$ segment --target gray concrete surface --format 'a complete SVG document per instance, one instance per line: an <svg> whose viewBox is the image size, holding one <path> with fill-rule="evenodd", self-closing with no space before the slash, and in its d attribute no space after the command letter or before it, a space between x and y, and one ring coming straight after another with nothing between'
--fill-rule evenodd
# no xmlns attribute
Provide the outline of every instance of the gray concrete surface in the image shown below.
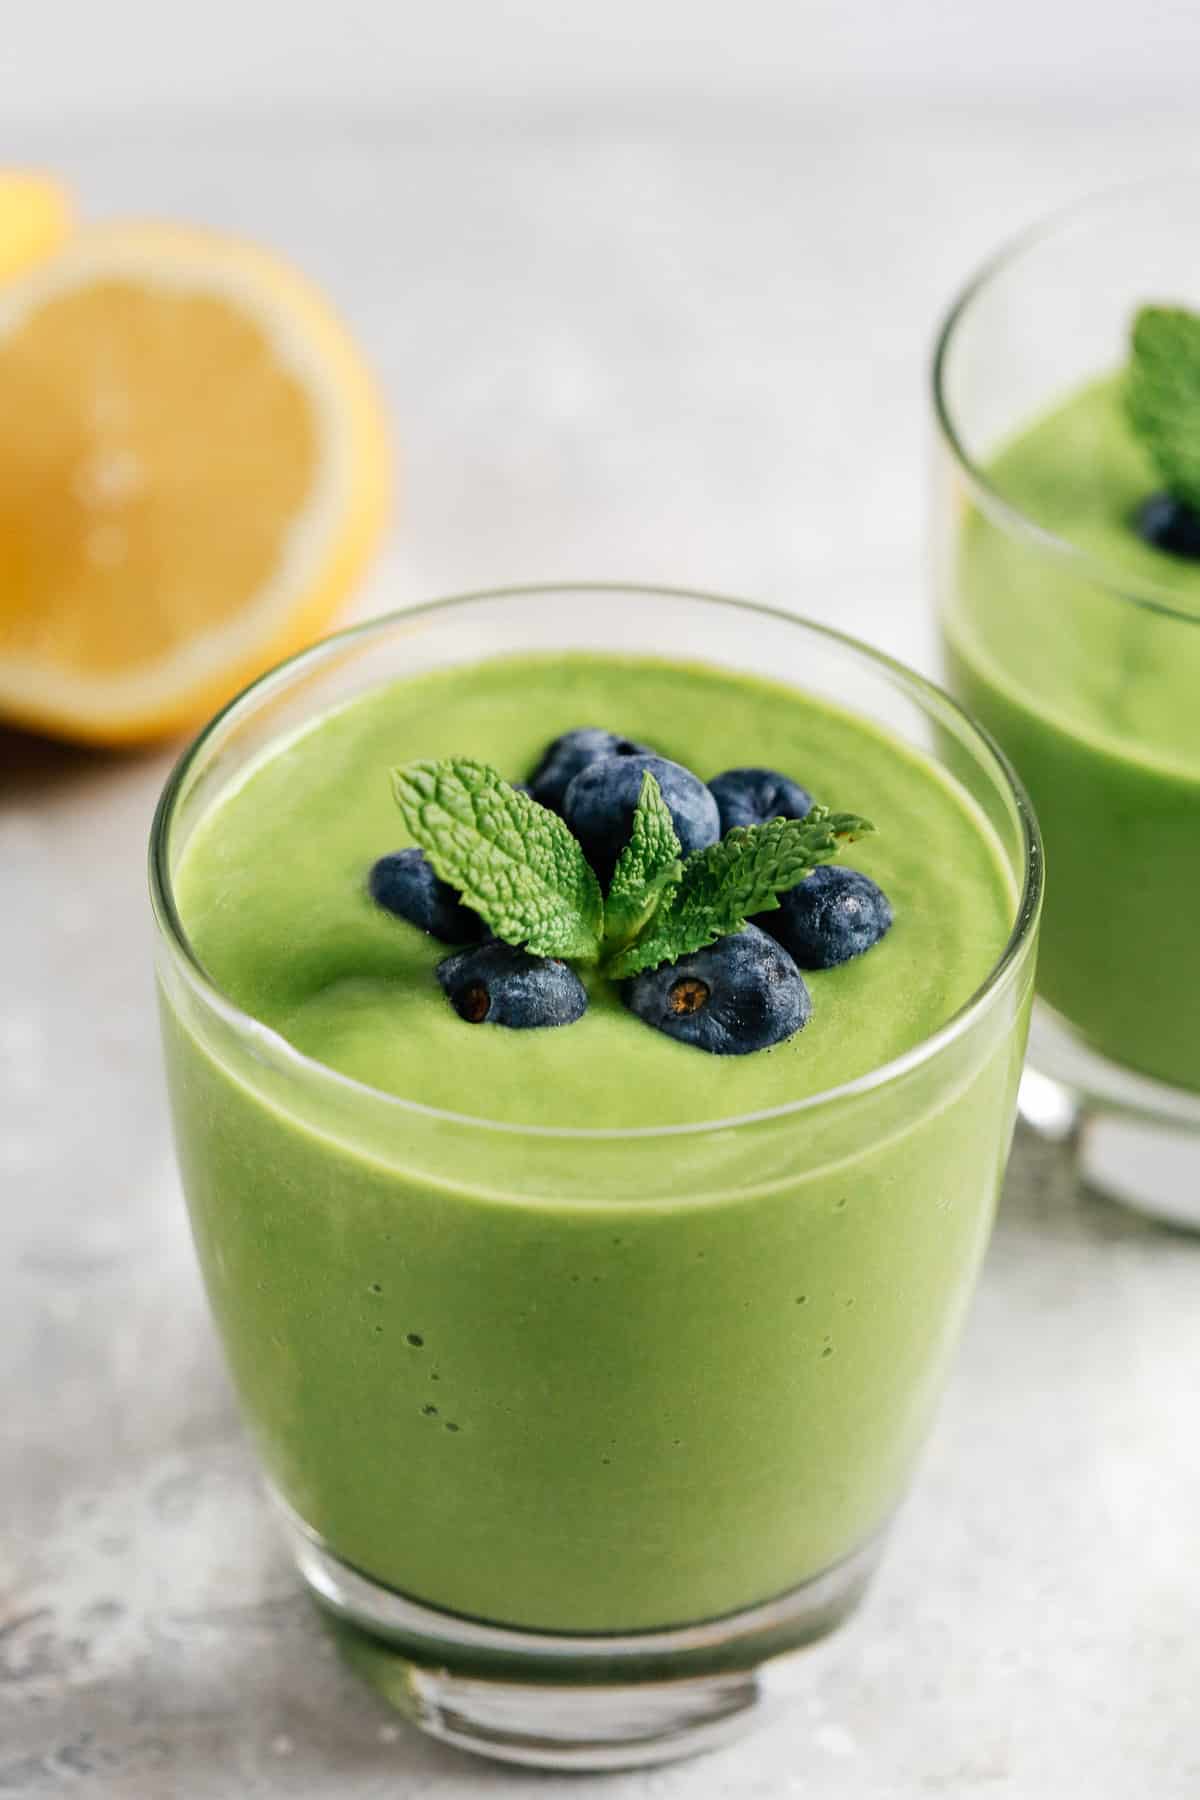
<svg viewBox="0 0 1200 1800"><path fill-rule="evenodd" d="M638 114L354 121L343 127L215 119L117 139L58 131L0 142L0 157L47 155L74 176L93 209L183 213L272 238L332 288L380 366L406 459L401 521L361 610L475 586L558 576L654 578L756 595L838 622L921 664L930 660L920 552L925 480L923 357L933 314L979 253L1038 208L1185 150L1193 120L1053 113L816 113L710 108L665 119L648 107ZM279 1549L241 1437L192 1264L160 1091L142 867L145 832L167 759L91 757L0 736L0 1796L97 1800L458 1800L484 1793L565 1794L566 1779L494 1770L420 1739L340 1667ZM1192 1800L1199 1791L1200 1244L1145 1224L1077 1191L1064 1153L1021 1139L955 1381L877 1586L855 1624L803 1660L791 1708L760 1735L697 1764L592 1782L615 1799L772 1800L794 1794L821 1800Z"/></svg>

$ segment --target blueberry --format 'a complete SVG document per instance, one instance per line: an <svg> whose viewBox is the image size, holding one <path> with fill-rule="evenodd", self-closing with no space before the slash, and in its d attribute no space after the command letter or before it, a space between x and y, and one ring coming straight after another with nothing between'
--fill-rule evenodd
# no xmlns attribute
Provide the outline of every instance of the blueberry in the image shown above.
<svg viewBox="0 0 1200 1800"><path fill-rule="evenodd" d="M455 889L439 879L420 848L410 848L383 856L373 865L368 878L368 891L378 905L442 941L453 944L474 943L485 935L485 928L479 916L462 904Z"/></svg>
<svg viewBox="0 0 1200 1800"><path fill-rule="evenodd" d="M881 889L863 873L841 865L827 864L816 867L800 884L781 896L779 910L759 915L755 922L781 942L802 969L824 969L834 967L870 949L889 929L893 921L893 909Z"/></svg>
<svg viewBox="0 0 1200 1800"><path fill-rule="evenodd" d="M600 728L588 727L569 731L552 742L529 779L529 790L536 801L556 811L561 810L566 789L576 774L589 764L604 757L651 754L647 747Z"/></svg>
<svg viewBox="0 0 1200 1800"><path fill-rule="evenodd" d="M471 1024L487 1023L516 1028L550 1027L570 1024L582 1016L587 1006L587 993L577 974L563 961L539 958L496 939L475 947L463 950L444 959L437 967L437 978L458 1014Z"/></svg>
<svg viewBox="0 0 1200 1800"><path fill-rule="evenodd" d="M784 1041L805 1026L812 1010L809 992L792 958L777 941L752 925L741 932L718 940L715 944L668 965L639 974L623 985L623 996L630 1009L646 1023L683 1042L715 1054L738 1055L754 1052Z"/></svg>
<svg viewBox="0 0 1200 1800"><path fill-rule="evenodd" d="M592 762L573 778L563 799L563 817L581 843L598 876L606 883L629 836L645 772L654 774L671 815L685 856L719 840L720 822L716 800L699 778L678 764L645 752L631 755L615 755Z"/></svg>
<svg viewBox="0 0 1200 1800"><path fill-rule="evenodd" d="M1179 557L1200 560L1200 514L1169 493L1159 493L1143 502L1136 516L1136 527L1143 540L1151 546Z"/></svg>
<svg viewBox="0 0 1200 1800"><path fill-rule="evenodd" d="M733 828L760 825L774 818L803 819L813 806L811 793L790 778L772 770L751 767L728 770L713 778L708 785L718 804L722 836Z"/></svg>

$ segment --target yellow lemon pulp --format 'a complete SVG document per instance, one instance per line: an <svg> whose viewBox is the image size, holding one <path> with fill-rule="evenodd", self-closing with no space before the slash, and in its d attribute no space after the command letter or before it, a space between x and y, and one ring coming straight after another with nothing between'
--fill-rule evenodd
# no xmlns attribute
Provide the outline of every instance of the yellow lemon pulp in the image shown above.
<svg viewBox="0 0 1200 1800"><path fill-rule="evenodd" d="M57 255L0 293L0 714L68 737L115 744L143 740L194 723L261 669L319 634L357 577L382 528L391 478L385 431L371 380L353 343L321 298L293 270L250 246L211 234L152 225L83 230Z"/></svg>
<svg viewBox="0 0 1200 1800"><path fill-rule="evenodd" d="M65 190L50 177L23 171L0 171L0 281L19 274L58 249L68 235L72 220L71 202Z"/></svg>

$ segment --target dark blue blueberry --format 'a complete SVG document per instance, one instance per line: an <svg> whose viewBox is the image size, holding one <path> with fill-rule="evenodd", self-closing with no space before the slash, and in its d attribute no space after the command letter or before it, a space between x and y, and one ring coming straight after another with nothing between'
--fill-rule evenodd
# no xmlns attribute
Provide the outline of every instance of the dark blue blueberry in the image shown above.
<svg viewBox="0 0 1200 1800"><path fill-rule="evenodd" d="M438 965L436 976L459 1016L472 1024L489 1023L518 1029L567 1025L581 1017L587 1006L587 993L577 974L563 961L539 958L496 939L449 956Z"/></svg>
<svg viewBox="0 0 1200 1800"><path fill-rule="evenodd" d="M752 767L728 770L713 778L708 785L718 804L722 836L733 828L761 825L774 818L801 819L812 809L812 795L796 782L774 770Z"/></svg>
<svg viewBox="0 0 1200 1800"><path fill-rule="evenodd" d="M881 889L863 873L841 865L827 864L816 867L800 884L781 896L778 910L759 915L755 922L784 945L801 969L825 969L839 965L868 950L883 937L893 922L893 908Z"/></svg>
<svg viewBox="0 0 1200 1800"><path fill-rule="evenodd" d="M565 733L550 744L538 766L530 776L528 789L536 801L556 811L561 810L566 789L575 776L589 764L605 757L651 754L647 747L600 728L580 728Z"/></svg>
<svg viewBox="0 0 1200 1800"><path fill-rule="evenodd" d="M1200 560L1200 514L1169 493L1159 493L1145 501L1136 514L1137 530L1144 541L1153 547L1179 557Z"/></svg>
<svg viewBox="0 0 1200 1800"><path fill-rule="evenodd" d="M368 878L368 888L371 896L380 906L443 942L454 944L474 943L484 936L485 928L479 916L462 904L456 890L439 879L419 848L410 848L383 856L373 865Z"/></svg>
<svg viewBox="0 0 1200 1800"><path fill-rule="evenodd" d="M628 841L645 771L654 774L671 815L685 856L716 842L720 836L720 821L716 800L699 778L678 764L646 752L630 755L614 755L588 764L571 782L563 799L563 818L579 840L602 883L609 879L621 850Z"/></svg>
<svg viewBox="0 0 1200 1800"><path fill-rule="evenodd" d="M668 965L639 974L623 984L623 996L630 1009L646 1023L683 1042L715 1054L736 1055L751 1053L782 1042L804 1027L811 1013L811 998L798 968L782 946L761 930L749 925L740 933L719 939L715 944Z"/></svg>

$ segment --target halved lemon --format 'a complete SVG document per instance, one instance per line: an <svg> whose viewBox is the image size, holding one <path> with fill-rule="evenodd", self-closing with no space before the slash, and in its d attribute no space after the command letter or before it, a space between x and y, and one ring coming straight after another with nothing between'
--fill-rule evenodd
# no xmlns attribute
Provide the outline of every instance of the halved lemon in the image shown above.
<svg viewBox="0 0 1200 1800"><path fill-rule="evenodd" d="M388 439L373 382L354 343L322 297L290 267L252 245L207 232L150 223L82 229L58 254L0 290L0 716L75 740L117 745L145 741L194 724L263 668L318 636L355 582L382 532L390 489Z"/></svg>
<svg viewBox="0 0 1200 1800"><path fill-rule="evenodd" d="M0 171L0 281L21 273L58 249L69 233L72 221L72 205L67 191L51 177L25 171Z"/></svg>

